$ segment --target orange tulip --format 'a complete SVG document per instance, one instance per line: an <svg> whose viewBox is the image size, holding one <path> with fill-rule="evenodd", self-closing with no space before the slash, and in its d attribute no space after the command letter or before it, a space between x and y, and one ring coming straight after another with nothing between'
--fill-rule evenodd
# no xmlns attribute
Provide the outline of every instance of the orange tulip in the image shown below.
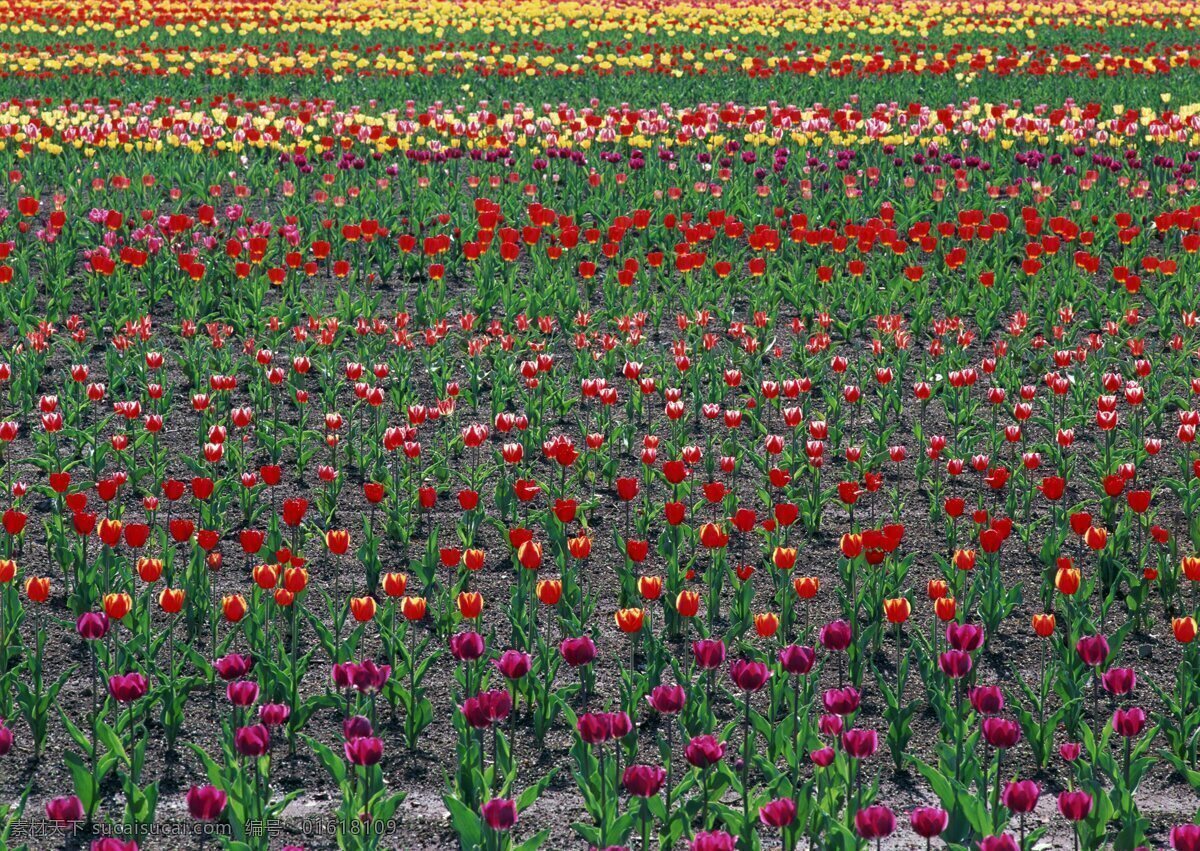
<svg viewBox="0 0 1200 851"><path fill-rule="evenodd" d="M0 584L6 584L12 582L15 577L17 565L13 559L0 559Z"/></svg>
<svg viewBox="0 0 1200 851"><path fill-rule="evenodd" d="M110 593L105 595L103 599L104 609L109 618L113 620L121 620L132 610L132 599L128 593Z"/></svg>
<svg viewBox="0 0 1200 851"><path fill-rule="evenodd" d="M1200 582L1200 556L1185 556L1181 562L1181 567L1183 572L1187 579L1194 582Z"/></svg>
<svg viewBox="0 0 1200 851"><path fill-rule="evenodd" d="M535 590L538 598L544 605L551 606L556 605L561 598L562 592L562 582L558 579L546 579L537 581Z"/></svg>
<svg viewBox="0 0 1200 851"><path fill-rule="evenodd" d="M946 622L953 620L956 614L956 602L953 597L948 596L935 600L935 614L941 621Z"/></svg>
<svg viewBox="0 0 1200 851"><path fill-rule="evenodd" d="M773 613L768 612L766 613L758 613L754 617L755 630L760 637L768 638L772 636L777 632L779 625L779 617Z"/></svg>
<svg viewBox="0 0 1200 851"><path fill-rule="evenodd" d="M459 593L456 599L458 609L461 615L466 619L475 619L479 617L483 609L484 599L482 594L478 592L464 591Z"/></svg>
<svg viewBox="0 0 1200 851"><path fill-rule="evenodd" d="M478 572L484 565L486 555L484 550L472 548L466 550L463 554L462 564L469 570Z"/></svg>
<svg viewBox="0 0 1200 851"><path fill-rule="evenodd" d="M1033 615L1032 622L1033 629L1037 635L1043 638L1050 637L1054 632L1056 625L1056 619L1054 613L1039 613Z"/></svg>
<svg viewBox="0 0 1200 851"><path fill-rule="evenodd" d="M626 608L622 609L618 609L615 614L615 620L618 627L621 631L628 634L637 633L642 629L645 613L644 609L638 608Z"/></svg>
<svg viewBox="0 0 1200 851"><path fill-rule="evenodd" d="M360 623L364 623L373 619L376 613L377 605L375 599L369 596L351 598L350 603L351 612L356 622Z"/></svg>
<svg viewBox="0 0 1200 851"><path fill-rule="evenodd" d="M163 561L156 558L140 557L137 561L137 570L140 577L144 582L152 584L161 578L164 566Z"/></svg>
<svg viewBox="0 0 1200 851"><path fill-rule="evenodd" d="M901 624L907 621L911 613L911 604L905 597L886 599L883 604L884 613L888 621L893 624Z"/></svg>
<svg viewBox="0 0 1200 851"><path fill-rule="evenodd" d="M848 559L853 559L859 556L863 550L863 542L862 535L858 533L846 533L841 536L839 544L842 555Z"/></svg>
<svg viewBox="0 0 1200 851"><path fill-rule="evenodd" d="M568 540L568 550L573 557L580 560L585 559L590 555L592 544L591 538L586 535L579 535Z"/></svg>
<svg viewBox="0 0 1200 851"><path fill-rule="evenodd" d="M277 588L274 593L274 599L277 605L283 608L287 608L293 604L295 597L293 593L285 588Z"/></svg>
<svg viewBox="0 0 1200 851"><path fill-rule="evenodd" d="M663 587L663 581L661 577L655 576L641 576L638 581L638 586L639 592L645 600L652 601L657 600L661 595Z"/></svg>
<svg viewBox="0 0 1200 851"><path fill-rule="evenodd" d="M976 562L976 551L973 549L958 549L954 555L954 563L959 570L970 571L974 569Z"/></svg>
<svg viewBox="0 0 1200 851"><path fill-rule="evenodd" d="M240 622L248 611L247 603L244 597L240 594L236 594L222 597L222 610L225 617L229 622L234 623Z"/></svg>
<svg viewBox="0 0 1200 851"><path fill-rule="evenodd" d="M798 552L797 548L791 547L776 547L773 552L772 557L772 562L777 569L784 571L789 571L795 566Z"/></svg>
<svg viewBox="0 0 1200 851"><path fill-rule="evenodd" d="M424 597L405 596L400 602L401 610L405 618L410 621L419 621L425 617L427 605Z"/></svg>
<svg viewBox="0 0 1200 851"><path fill-rule="evenodd" d="M927 585L927 596L932 601L945 597L949 592L949 586L945 579L930 579Z"/></svg>
<svg viewBox="0 0 1200 851"><path fill-rule="evenodd" d="M536 570L541 566L542 560L542 544L532 541L526 541L519 548L517 554L519 563L527 569Z"/></svg>
<svg viewBox="0 0 1200 851"><path fill-rule="evenodd" d="M1107 543L1108 537L1108 532L1106 528L1093 526L1088 528L1084 534L1084 540L1088 547L1094 551L1098 551L1104 549Z"/></svg>
<svg viewBox="0 0 1200 851"><path fill-rule="evenodd" d="M675 604L676 610L682 617L692 618L696 616L699 610L700 596L697 591L685 590L678 593Z"/></svg>
<svg viewBox="0 0 1200 851"><path fill-rule="evenodd" d="M1068 596L1074 595L1078 590L1080 585L1081 575L1079 569L1072 567L1063 566L1058 568L1055 579L1055 585L1059 592Z"/></svg>
<svg viewBox="0 0 1200 851"><path fill-rule="evenodd" d="M819 591L820 585L819 577L796 577L793 582L794 588L798 596L802 599L811 599L815 597Z"/></svg>
<svg viewBox="0 0 1200 851"><path fill-rule="evenodd" d="M1192 616L1174 618L1172 622L1172 630L1177 641L1182 644L1188 644L1195 640L1197 633L1197 622Z"/></svg>
<svg viewBox="0 0 1200 851"><path fill-rule="evenodd" d="M309 575L307 569L303 567L289 567L284 570L283 577L283 584L285 589L292 594L298 594L306 589L309 579Z"/></svg>
<svg viewBox="0 0 1200 851"><path fill-rule="evenodd" d="M38 603L45 603L49 597L51 586L51 582L49 578L45 577L29 577L25 583L25 589L27 597L33 602Z"/></svg>
<svg viewBox="0 0 1200 851"><path fill-rule="evenodd" d="M280 571L279 565L275 564L260 564L253 569L253 577L256 584L263 590L269 590L274 588L279 583Z"/></svg>
<svg viewBox="0 0 1200 851"><path fill-rule="evenodd" d="M159 595L158 602L163 611L169 614L176 614L181 611L185 600L185 591L181 589L164 588Z"/></svg>
<svg viewBox="0 0 1200 851"><path fill-rule="evenodd" d="M386 595L393 598L405 596L407 588L407 578L406 574L395 572L390 572L383 575L382 580L382 586Z"/></svg>
<svg viewBox="0 0 1200 851"><path fill-rule="evenodd" d="M330 530L326 532L325 539L327 547L332 554L339 555L345 554L348 550L350 542L349 532L346 530Z"/></svg>

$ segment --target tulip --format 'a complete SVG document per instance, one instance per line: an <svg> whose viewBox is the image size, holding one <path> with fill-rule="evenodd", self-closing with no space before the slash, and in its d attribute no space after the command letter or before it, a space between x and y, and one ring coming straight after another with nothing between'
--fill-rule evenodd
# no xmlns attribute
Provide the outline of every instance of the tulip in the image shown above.
<svg viewBox="0 0 1200 851"><path fill-rule="evenodd" d="M76 795L52 798L46 802L45 809L47 820L54 822L60 829L69 829L73 827L84 819L84 811L81 801Z"/></svg>
<svg viewBox="0 0 1200 851"><path fill-rule="evenodd" d="M14 735L11 729L4 724L3 720L0 720L0 757L6 756L12 749L14 742Z"/></svg>
<svg viewBox="0 0 1200 851"><path fill-rule="evenodd" d="M1058 808L1061 815L1070 821L1076 823L1085 819L1091 811L1093 802L1092 795L1082 790L1062 791L1058 797Z"/></svg>
<svg viewBox="0 0 1200 851"><path fill-rule="evenodd" d="M949 821L949 815L947 811L937 807L919 807L910 812L910 823L914 832L927 840L927 849L931 839L940 836L947 828Z"/></svg>
<svg viewBox="0 0 1200 851"><path fill-rule="evenodd" d="M734 851L736 844L735 838L729 834L719 831L701 831L696 834L689 846L689 851Z"/></svg>
<svg viewBox="0 0 1200 851"><path fill-rule="evenodd" d="M873 839L878 843L893 832L895 828L895 817L893 812L886 807L879 805L874 805L860 810L855 815L855 828L860 837L869 841Z"/></svg>
<svg viewBox="0 0 1200 851"><path fill-rule="evenodd" d="M201 821L214 821L220 817L226 806L227 800L227 794L222 790L212 785L192 786L186 794L186 801L189 813L194 818Z"/></svg>
<svg viewBox="0 0 1200 851"><path fill-rule="evenodd" d="M371 736L366 737L360 737L344 742L344 754L347 761L353 765L367 767L378 764L382 760L383 750L383 739Z"/></svg>
<svg viewBox="0 0 1200 851"><path fill-rule="evenodd" d="M268 728L264 725L259 724L250 726L240 727L235 731L235 749L239 755L254 758L265 755L270 750L270 736Z"/></svg>
<svg viewBox="0 0 1200 851"><path fill-rule="evenodd" d="M482 819L489 829L498 832L508 832L516 823L518 819L516 804L511 800L500 798L494 798L483 805L481 811Z"/></svg>
<svg viewBox="0 0 1200 851"><path fill-rule="evenodd" d="M1170 844L1174 851L1200 851L1200 825L1192 824L1182 824L1172 828L1169 835Z"/></svg>

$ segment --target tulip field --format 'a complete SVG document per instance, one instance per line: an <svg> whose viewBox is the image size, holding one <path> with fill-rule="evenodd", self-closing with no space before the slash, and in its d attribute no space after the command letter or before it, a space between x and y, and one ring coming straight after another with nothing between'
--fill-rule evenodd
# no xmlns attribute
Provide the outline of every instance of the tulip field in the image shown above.
<svg viewBox="0 0 1200 851"><path fill-rule="evenodd" d="M1200 7L1184 0L837 0L190 0L36 0L0 4L0 849L315 851L326 849L797 851L1200 851Z"/></svg>

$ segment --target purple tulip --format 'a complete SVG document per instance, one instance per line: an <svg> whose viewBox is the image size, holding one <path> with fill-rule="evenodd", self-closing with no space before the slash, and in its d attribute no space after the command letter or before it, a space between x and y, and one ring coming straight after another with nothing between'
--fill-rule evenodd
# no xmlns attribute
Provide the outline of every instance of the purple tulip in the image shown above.
<svg viewBox="0 0 1200 851"><path fill-rule="evenodd" d="M85 815L81 800L76 796L72 795L53 798L46 802L45 809L47 819L55 823L57 827L64 829L70 828L82 821Z"/></svg>
<svg viewBox="0 0 1200 851"><path fill-rule="evenodd" d="M105 612L86 612L77 619L76 627L78 635L87 641L94 641L102 639L107 635L109 627L109 618Z"/></svg>
<svg viewBox="0 0 1200 851"><path fill-rule="evenodd" d="M1011 836L1007 834L1002 834L994 836L986 837L980 840L979 851L1020 851L1017 841Z"/></svg>
<svg viewBox="0 0 1200 851"><path fill-rule="evenodd" d="M279 727L284 725L288 720L290 716L290 708L288 705L279 703L269 703L259 706L259 720L268 727Z"/></svg>
<svg viewBox="0 0 1200 851"><path fill-rule="evenodd" d="M666 772L662 767L642 764L634 764L627 767L623 773L622 783L627 792L634 797L648 798L658 794L666 780Z"/></svg>
<svg viewBox="0 0 1200 851"><path fill-rule="evenodd" d="M684 752L685 758L692 766L703 769L707 768L717 763L722 759L725 752L725 745L711 735L705 734L694 737L685 747Z"/></svg>
<svg viewBox="0 0 1200 851"><path fill-rule="evenodd" d="M722 665L726 657L726 648L723 641L716 639L699 639L692 644L693 657L697 666L704 670L714 670Z"/></svg>
<svg viewBox="0 0 1200 851"><path fill-rule="evenodd" d="M832 747L826 747L811 751L809 755L810 759L816 766L824 768L832 764L836 757L836 753Z"/></svg>
<svg viewBox="0 0 1200 851"><path fill-rule="evenodd" d="M1109 654L1109 645L1105 637L1101 635L1086 636L1079 639L1076 645L1077 655L1090 667L1101 667L1105 662Z"/></svg>
<svg viewBox="0 0 1200 851"><path fill-rule="evenodd" d="M344 743L344 754L347 761L356 766L370 766L375 765L381 761L383 754L383 742L380 738L369 736L352 739Z"/></svg>
<svg viewBox="0 0 1200 851"><path fill-rule="evenodd" d="M250 757L259 757L265 755L270 750L270 736L268 728L261 724L239 727L235 732L235 749L240 755Z"/></svg>
<svg viewBox="0 0 1200 851"><path fill-rule="evenodd" d="M744 692L756 692L762 688L770 678L771 672L766 664L746 659L738 659L730 665L730 676L735 685Z"/></svg>
<svg viewBox="0 0 1200 851"><path fill-rule="evenodd" d="M973 666L972 658L967 651L952 649L941 654L938 659L939 667L946 676L952 679L962 679L969 674Z"/></svg>
<svg viewBox="0 0 1200 851"><path fill-rule="evenodd" d="M983 735L988 744L997 749L1008 749L1017 744L1021 736L1020 726L1012 720L998 717L988 717L983 721L982 728Z"/></svg>
<svg viewBox="0 0 1200 851"><path fill-rule="evenodd" d="M990 685L970 688L969 697L973 710L982 715L997 715L1004 710L1005 703L1002 691L998 686Z"/></svg>
<svg viewBox="0 0 1200 851"><path fill-rule="evenodd" d="M373 727L370 721L365 717L360 715L356 715L345 719L343 722L343 736L345 741L351 741L358 738L369 737L373 735Z"/></svg>
<svg viewBox="0 0 1200 851"><path fill-rule="evenodd" d="M914 832L922 838L930 839L938 837L946 830L949 820L949 812L937 807L920 807L913 810L910 814L910 823Z"/></svg>
<svg viewBox="0 0 1200 851"><path fill-rule="evenodd" d="M1171 847L1176 851L1200 851L1200 825L1192 824L1183 824L1172 828L1169 835Z"/></svg>
<svg viewBox="0 0 1200 851"><path fill-rule="evenodd" d="M650 706L657 712L664 715L673 715L679 713L683 708L686 702L686 693L682 686L677 685L671 686L661 685L654 688L646 699Z"/></svg>
<svg viewBox="0 0 1200 851"><path fill-rule="evenodd" d="M858 710L861 699L858 690L851 686L847 686L843 688L828 689L823 696L823 704L827 712L844 717L852 714Z"/></svg>
<svg viewBox="0 0 1200 851"><path fill-rule="evenodd" d="M503 677L510 680L519 680L530 672L533 658L527 653L511 649L505 651L493 664Z"/></svg>
<svg viewBox="0 0 1200 851"><path fill-rule="evenodd" d="M245 677L251 670L253 666L253 659L248 656L243 656L235 653L231 653L217 660L215 664L216 670L221 679L227 682Z"/></svg>
<svg viewBox="0 0 1200 851"><path fill-rule="evenodd" d="M227 685L227 698L233 706L246 707L251 706L258 701L259 693L259 685L253 680L239 680L231 682Z"/></svg>
<svg viewBox="0 0 1200 851"><path fill-rule="evenodd" d="M759 808L759 820L766 826L776 828L785 828L793 822L797 813L797 807L794 801L788 797L774 800Z"/></svg>
<svg viewBox="0 0 1200 851"><path fill-rule="evenodd" d="M1101 682L1103 688L1111 694L1117 696L1127 695L1135 688L1137 680L1135 671L1130 668L1111 668L1102 675Z"/></svg>
<svg viewBox="0 0 1200 851"><path fill-rule="evenodd" d="M1112 729L1119 735L1125 738L1132 738L1137 736L1144 730L1147 720L1145 712L1139 707L1133 707L1127 710L1123 709L1117 709L1112 716Z"/></svg>
<svg viewBox="0 0 1200 851"><path fill-rule="evenodd" d="M186 801L189 813L194 818L201 821L215 821L223 812L227 803L227 794L216 786L208 785L190 787L186 795Z"/></svg>
<svg viewBox="0 0 1200 851"><path fill-rule="evenodd" d="M878 732L873 729L853 729L843 732L841 739L842 747L848 756L857 759L864 759L873 756L878 748Z"/></svg>
<svg viewBox="0 0 1200 851"><path fill-rule="evenodd" d="M472 631L453 634L449 640L450 653L457 661L474 661L480 658L485 650L484 636Z"/></svg>
<svg viewBox="0 0 1200 851"><path fill-rule="evenodd" d="M979 649L982 645L984 640L984 630L979 626L968 623L951 622L946 628L946 640L954 650L969 653Z"/></svg>
<svg viewBox="0 0 1200 851"><path fill-rule="evenodd" d="M0 758L6 755L11 751L14 741L14 735L12 729L7 727L2 719L0 719Z"/></svg>
<svg viewBox="0 0 1200 851"><path fill-rule="evenodd" d="M815 653L812 647L792 644L781 649L779 653L779 661L782 669L789 675L805 675L809 673L815 664Z"/></svg>
<svg viewBox="0 0 1200 851"><path fill-rule="evenodd" d="M726 832L719 831L701 831L696 834L689 847L689 851L734 851L736 844L734 837Z"/></svg>
<svg viewBox="0 0 1200 851"><path fill-rule="evenodd" d="M611 716L607 713L584 713L577 718L577 730L583 742L590 745L602 744L613 737Z"/></svg>
<svg viewBox="0 0 1200 851"><path fill-rule="evenodd" d="M1058 808L1061 814L1067 819L1074 822L1081 821L1087 817L1092 809L1093 799L1090 794L1081 790L1061 792L1058 797Z"/></svg>
<svg viewBox="0 0 1200 851"><path fill-rule="evenodd" d="M481 814L484 821L490 829L500 832L507 832L516 824L518 816L516 806L512 800L499 798L494 798L484 804L481 810Z"/></svg>
<svg viewBox="0 0 1200 851"><path fill-rule="evenodd" d="M849 646L853 636L850 624L843 620L839 619L822 626L817 636L822 646L827 650L837 652L845 651Z"/></svg>
<svg viewBox="0 0 1200 851"><path fill-rule="evenodd" d="M889 808L879 805L875 805L859 810L855 815L855 827L860 837L867 840L880 839L887 837L894 831L896 822L894 814Z"/></svg>
<svg viewBox="0 0 1200 851"><path fill-rule="evenodd" d="M1017 814L1027 814L1033 812L1038 802L1040 795L1040 790L1036 782L1029 780L1020 780L1007 783L1002 794L1002 801L1005 807Z"/></svg>
<svg viewBox="0 0 1200 851"><path fill-rule="evenodd" d="M129 703L139 699L145 695L148 689L148 683L145 677L137 671L122 675L115 675L109 678L109 692L119 703Z"/></svg>
<svg viewBox="0 0 1200 851"><path fill-rule="evenodd" d="M572 668L577 668L591 663L596 655L596 646L590 637L584 636L582 637L564 639L560 645L560 652L565 662Z"/></svg>

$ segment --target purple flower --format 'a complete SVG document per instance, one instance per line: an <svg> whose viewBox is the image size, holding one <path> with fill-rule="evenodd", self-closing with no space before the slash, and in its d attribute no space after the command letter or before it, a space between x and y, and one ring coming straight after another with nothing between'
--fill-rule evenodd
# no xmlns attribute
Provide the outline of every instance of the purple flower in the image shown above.
<svg viewBox="0 0 1200 851"><path fill-rule="evenodd" d="M874 805L860 810L855 815L855 827L860 837L868 840L879 839L889 836L895 829L895 816L889 808L879 805Z"/></svg>
<svg viewBox="0 0 1200 851"><path fill-rule="evenodd" d="M851 686L847 686L843 688L828 689L823 696L823 705L827 711L837 716L847 716L857 711L860 704L860 695L857 689Z"/></svg>
<svg viewBox="0 0 1200 851"><path fill-rule="evenodd" d="M1016 814L1027 814L1034 810L1039 800L1040 790L1037 784L1031 780L1020 780L1007 783L1002 794L1002 804Z"/></svg>
<svg viewBox="0 0 1200 851"><path fill-rule="evenodd" d="M1139 707L1133 707L1127 710L1117 708L1112 717L1112 729L1119 735L1125 738L1131 738L1139 735L1145 727L1147 718L1145 712Z"/></svg>
<svg viewBox="0 0 1200 851"><path fill-rule="evenodd" d="M258 757L265 755L270 750L270 736L268 728L263 724L239 727L235 733L235 749L241 756Z"/></svg>
<svg viewBox="0 0 1200 851"><path fill-rule="evenodd" d="M373 728L371 722L365 717L360 715L356 715L345 719L343 723L343 736L346 741L350 741L358 738L373 736Z"/></svg>
<svg viewBox="0 0 1200 851"><path fill-rule="evenodd" d="M703 769L707 768L719 762L723 757L726 746L712 735L705 734L694 737L685 747L684 752L685 759L693 766Z"/></svg>
<svg viewBox="0 0 1200 851"><path fill-rule="evenodd" d="M947 641L954 650L969 653L979 649L983 645L984 633L982 628L973 624L952 622L947 626L946 633Z"/></svg>
<svg viewBox="0 0 1200 851"><path fill-rule="evenodd" d="M913 810L910 814L910 823L914 832L920 837L928 839L938 837L946 830L949 820L948 812L938 807L920 807Z"/></svg>
<svg viewBox="0 0 1200 851"><path fill-rule="evenodd" d="M1086 819L1092 808L1093 799L1089 793L1079 790L1061 792L1058 797L1058 808L1061 814L1068 820L1076 822Z"/></svg>
<svg viewBox="0 0 1200 851"><path fill-rule="evenodd" d="M791 824L796 817L797 809L795 802L788 797L774 800L759 808L759 819L766 826L777 828L782 828Z"/></svg>
<svg viewBox="0 0 1200 851"><path fill-rule="evenodd" d="M740 659L733 662L730 667L730 676L735 685L741 690L748 693L760 690L770 678L771 672L767 665L763 663L745 659Z"/></svg>
<svg viewBox="0 0 1200 851"><path fill-rule="evenodd" d="M201 821L213 821L220 817L227 804L227 794L216 786L208 785L190 787L186 795L186 801L189 813L194 818Z"/></svg>
<svg viewBox="0 0 1200 851"><path fill-rule="evenodd" d="M109 627L109 618L105 612L87 612L79 616L76 624L77 632L83 639L91 641L103 639L107 634Z"/></svg>
<svg viewBox="0 0 1200 851"><path fill-rule="evenodd" d="M284 725L288 720L290 716L290 708L288 705L279 703L268 703L260 706L258 712L260 721L268 727L278 727Z"/></svg>
<svg viewBox="0 0 1200 851"><path fill-rule="evenodd" d="M46 802L45 809L47 819L53 822L60 828L69 828L83 820L84 816L84 811L81 800L76 796L72 795L53 798Z"/></svg>
<svg viewBox="0 0 1200 851"><path fill-rule="evenodd" d="M876 753L878 746L878 732L873 729L852 729L846 731L842 734L841 741L843 749L850 757L858 759L868 758Z"/></svg>
<svg viewBox="0 0 1200 851"><path fill-rule="evenodd" d="M148 687L148 682L142 674L135 672L122 675L115 675L109 678L109 692L119 703L129 703L139 699L146 694Z"/></svg>
<svg viewBox="0 0 1200 851"><path fill-rule="evenodd" d="M789 675L804 675L810 672L815 662L815 653L812 647L794 644L786 646L780 650L779 661L782 669Z"/></svg>
<svg viewBox="0 0 1200 851"><path fill-rule="evenodd" d="M642 764L634 764L627 767L623 773L622 784L629 793L635 797L648 798L658 794L666 779L666 772L662 767Z"/></svg>
<svg viewBox="0 0 1200 851"><path fill-rule="evenodd" d="M570 667L575 668L591 663L596 655L596 646L590 637L584 636L577 638L568 638L563 640L560 645L560 652L564 660Z"/></svg>
<svg viewBox="0 0 1200 851"><path fill-rule="evenodd" d="M371 736L350 739L344 743L344 752L346 760L355 766L371 766L380 762L383 755L383 739Z"/></svg>
<svg viewBox="0 0 1200 851"><path fill-rule="evenodd" d="M1019 725L1012 720L998 717L989 717L984 719L982 726L983 735L988 744L997 749L1007 749L1013 747L1020 739L1021 733Z"/></svg>
<svg viewBox="0 0 1200 851"><path fill-rule="evenodd" d="M724 642L719 639L701 639L694 642L692 646L693 655L696 665L703 670L714 670L722 664L726 657L726 648Z"/></svg>
<svg viewBox="0 0 1200 851"><path fill-rule="evenodd" d="M736 845L734 837L727 833L719 831L701 831L696 834L689 847L689 851L734 851Z"/></svg>
<svg viewBox="0 0 1200 851"><path fill-rule="evenodd" d="M850 625L844 620L838 619L822 626L818 635L819 641L826 650L838 652L847 650L852 639L852 631Z"/></svg>
<svg viewBox="0 0 1200 851"><path fill-rule="evenodd" d="M1109 644L1103 635L1086 636L1079 639L1076 645L1077 655L1090 667L1099 667L1103 665L1109 654Z"/></svg>
<svg viewBox="0 0 1200 851"><path fill-rule="evenodd" d="M485 803L480 811L484 821L491 830L502 832L507 832L516 824L518 815L515 803L510 799L496 798Z"/></svg>
<svg viewBox="0 0 1200 851"><path fill-rule="evenodd" d="M682 686L677 685L671 686L661 685L654 688L646 698L648 703L656 712L666 715L678 714L683 708L686 702L686 693Z"/></svg>
<svg viewBox="0 0 1200 851"><path fill-rule="evenodd" d="M259 687L257 683L251 680L238 680L227 684L227 697L231 704L242 707L250 706L257 702L259 695Z"/></svg>
<svg viewBox="0 0 1200 851"><path fill-rule="evenodd" d="M449 641L450 650L453 657L459 661L473 661L478 659L483 655L485 648L484 636L472 631L468 631L452 635Z"/></svg>
<svg viewBox="0 0 1200 851"><path fill-rule="evenodd" d="M522 678L531 671L532 657L527 653L511 649L505 651L493 664L504 677L510 680L517 680Z"/></svg>

